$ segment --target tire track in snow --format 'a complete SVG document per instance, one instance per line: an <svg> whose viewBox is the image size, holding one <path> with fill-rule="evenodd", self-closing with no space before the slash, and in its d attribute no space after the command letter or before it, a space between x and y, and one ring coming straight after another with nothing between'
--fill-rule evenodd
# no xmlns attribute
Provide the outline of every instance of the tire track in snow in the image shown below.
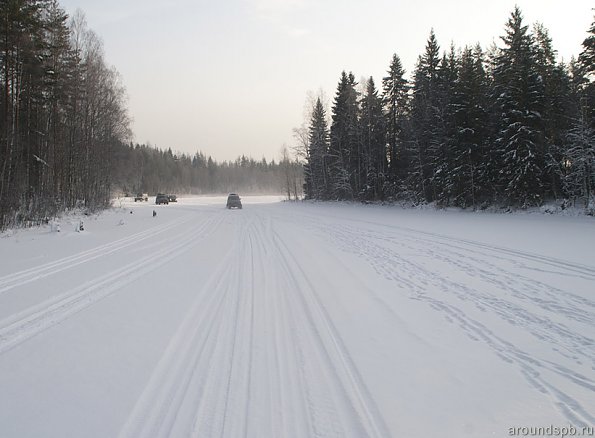
<svg viewBox="0 0 595 438"><path fill-rule="evenodd" d="M397 227L407 232L429 236L435 244L437 239L445 240L447 245L454 243L461 244L470 247L474 247L505 255L540 263L551 266L566 272L578 274L583 278L589 280L595 280L595 267L582 264L575 263L560 259L508 248L484 243L466 239L456 238L435 233L428 232L402 227Z"/></svg>
<svg viewBox="0 0 595 438"><path fill-rule="evenodd" d="M239 296L235 313L237 317L235 322L233 346L231 357L231 368L228 380L221 434L222 437L229 436L237 437L248 435L248 427L249 409L251 394L251 382L253 361L254 329L254 305L256 289L255 272L255 249L253 241L253 236L248 222L248 228L241 234L245 235L243 249L240 259L240 267L237 285Z"/></svg>
<svg viewBox="0 0 595 438"><path fill-rule="evenodd" d="M274 232L272 224L252 212L245 211L237 220L233 247L198 293L196 299L173 337L120 433L120 437L278 437L388 437L385 426L327 315L310 291L304 294L299 287L311 287Z"/></svg>
<svg viewBox="0 0 595 438"><path fill-rule="evenodd" d="M211 368L200 372L208 381L198 402L191 435L198 438L206 436L221 437L276 437L309 436L306 419L302 414L305 409L294 358L294 347L284 315L287 311L278 301L274 267L269 246L264 245L258 219L251 217L252 213L245 212L242 216L238 235L241 242L236 268L231 268L239 275L228 285L230 295L236 298L225 314L225 318L237 318L218 341L216 351L211 360ZM295 421L296 417L304 420Z"/></svg>
<svg viewBox="0 0 595 438"><path fill-rule="evenodd" d="M432 249L431 243L408 244L403 237L388 246L382 242L378 243L379 238L364 232L358 233L351 229L345 230L340 225L331 229L324 229L328 236L332 236L342 249L365 257L372 266L387 279L399 281L417 294L422 294L425 287L431 285L464 301L473 298L474 305L483 311L489 309L511 324L524 326L538 338L542 340L546 339L553 344L571 345L575 348L583 348L595 344L595 340L579 333L574 333L563 324L547 320L542 315L531 311L526 305L521 306L514 300L521 300L544 310L588 325L595 328L594 302L564 290L559 289L496 265L489 260L474 258L447 248ZM403 250L454 266L455 270L480 279L493 285L502 291L506 291L508 295L495 295L477 287L471 287L457 280L452 280L402 256Z"/></svg>
<svg viewBox="0 0 595 438"><path fill-rule="evenodd" d="M265 370L264 379L267 385L263 390L262 385L255 384L253 389L255 400L265 399L266 412L261 412L260 417L268 416L271 420L261 421L260 430L255 426L247 436L260 437L296 437L315 436L312 413L313 405L310 396L312 385L317 385L304 372L305 359L303 349L299 348L298 331L304 329L295 324L295 314L299 309L292 307L286 296L287 286L287 279L279 265L280 261L271 238L273 231L271 221L260 218L255 222L254 233L254 243L260 248L258 253L262 261L256 265L261 267L264 280L264 293L261 299L262 318L254 318L257 322L264 320L258 332L260 344L266 350L260 362L256 361L255 366L259 365ZM317 404L321 410L327 411L327 405Z"/></svg>
<svg viewBox="0 0 595 438"><path fill-rule="evenodd" d="M548 396L570 423L582 427L587 427L595 423L595 416L577 400L557 386L548 382L547 378L542 375L542 371L549 371L571 382L591 391L595 390L595 381L569 370L560 367L553 363L532 357L510 342L501 338L483 324L471 318L458 308L443 301L427 296L422 299L426 301L435 309L446 314L462 328L473 339L482 341L495 351L500 358L506 362L518 366L522 374L531 385L538 391Z"/></svg>
<svg viewBox="0 0 595 438"><path fill-rule="evenodd" d="M208 430L205 436L219 436L213 431L221 425L223 397L218 397L218 392L227 392L223 381L230 376L228 354L233 325L230 321L235 320L233 309L237 307L237 284L241 250L236 232L232 247L199 292L190 309L166 348L149 381L120 432L119 437L146 437L193 436Z"/></svg>
<svg viewBox="0 0 595 438"><path fill-rule="evenodd" d="M382 437L389 436L387 428L378 409L358 372L329 315L316 294L316 290L301 267L299 261L295 258L278 233L273 230L272 239L280 263L280 271L284 273L284 278L290 280L287 284L286 297L291 304L291 308L304 311L292 313L303 321L296 321L295 329L302 341L302 348L306 350L304 356L308 361L313 356L318 357L320 368L308 370L310 373L315 372L320 379L321 374L326 375L315 385L308 379L311 391L327 385L325 395L319 390L318 397L333 394L334 412L335 417L317 418L325 411L316 405L311 408L311 415L315 417L313 423L315 436L334 436L338 437L355 436ZM328 386L329 382L334 382L333 386ZM329 426L335 426L329 431Z"/></svg>
<svg viewBox="0 0 595 438"><path fill-rule="evenodd" d="M0 278L0 295L12 289L63 271L102 257L109 255L120 250L175 228L193 219L193 215L187 215L164 224L159 225L112 242L89 249L67 257L7 275Z"/></svg>
<svg viewBox="0 0 595 438"><path fill-rule="evenodd" d="M429 285L464 301L471 300L478 309L484 312L490 310L512 325L524 327L542 342L546 340L556 347L559 354L576 360L576 353L585 357L595 365L595 355L591 347L595 344L595 339L580 331L569 328L560 317L576 321L591 328L595 328L595 302L572 292L555 287L497 265L485 253L480 260L479 255L472 256L449 247L435 247L432 241L423 241L421 246L418 238L412 240L411 236L390 236L373 231L340 224L332 226L311 221L310 226L320 231L340 249L364 258L383 278L396 281L399 287L407 290L415 296L422 296ZM452 280L426 267L407 255L408 253L426 257L430 260L452 265L458 271L486 282L507 293L502 295L486 292L486 288L469 286L477 282L461 282L457 279ZM548 319L542 311L550 312L554 320ZM540 311L532 310L535 305Z"/></svg>
<svg viewBox="0 0 595 438"><path fill-rule="evenodd" d="M537 305L547 311L561 313L569 318L585 323L593 322L593 317L589 309L595 309L595 302L576 294L550 285L517 272L513 273L493 262L496 261L525 270L561 276L577 276L565 271L555 272L545 270L520 262L516 259L484 252L471 248L458 246L448 242L403 234L397 235L346 227L347 235L356 234L369 240L379 242L384 241L404 249L408 249L417 254L422 253L433 259L438 260L452 265L456 270L481 279L511 293L516 297ZM591 281L588 277L578 276L584 280ZM424 245L420 246L421 241Z"/></svg>
<svg viewBox="0 0 595 438"><path fill-rule="evenodd" d="M192 437L213 436L241 436L244 431L247 418L245 410L247 403L248 392L246 386L249 381L250 369L249 352L253 335L251 330L252 324L250 318L251 313L250 304L254 293L253 284L253 272L246 268L253 256L249 235L243 223L239 229L237 240L241 243L237 255L228 272L229 280L226 285L228 297L228 311L221 316L228 322L223 339L218 338L216 349L219 353L212 362L214 369L224 369L225 373L217 373L215 378L209 378L206 389L193 422ZM215 416L200 415L206 406L217 406Z"/></svg>
<svg viewBox="0 0 595 438"><path fill-rule="evenodd" d="M174 259L184 252L198 240L203 239L221 218L208 218L197 228L182 234L159 250L70 290L0 321L0 355L5 352L85 309L121 289L128 284Z"/></svg>
<svg viewBox="0 0 595 438"><path fill-rule="evenodd" d="M339 217L326 214L322 214L318 216L304 215L300 215L300 218L311 223L318 223L321 216L335 221L350 222L360 225L355 229L362 231L361 225L379 227L401 232L406 236L416 235L429 237L432 243L439 243L439 240L443 240L445 245L450 245L454 243L486 250L493 253L499 253L509 257L506 259L510 261L510 256L531 261L540 263L554 267L568 274L577 274L583 278L589 280L595 280L595 267L589 265L581 264L561 259L528 252L504 247L477 241L449 236L434 232L424 231L402 226L346 217Z"/></svg>
<svg viewBox="0 0 595 438"><path fill-rule="evenodd" d="M581 331L568 325L568 320L574 320L591 329L595 329L595 302L568 291L557 288L494 264L490 260L474 258L449 248L432 249L431 242L409 248L419 254L424 254L432 260L436 260L452 265L455 269L494 285L501 294L487 292L481 287L472 287L434 272L418 264L409 262L404 266L404 261L398 252L377 244L370 239L365 243L359 242L373 265L393 265L392 272L413 270L412 278L417 276L425 279L441 291L455 296L463 301L472 300L474 305L482 311L490 310L509 324L523 327L541 341L545 341L556 347L561 355L575 359L577 353L595 365L595 351L591 348L595 343L595 339L588 334L593 331ZM548 318L547 311L553 318Z"/></svg>
<svg viewBox="0 0 595 438"><path fill-rule="evenodd" d="M120 433L120 437L164 437L177 436L200 437L252 436L256 437L305 436L302 424L283 420L280 416L294 416L303 410L303 399L296 403L292 396L301 392L294 374L288 371L295 362L287 352L292 350L293 343L287 340L288 330L277 320L279 305L272 304L271 313L255 308L255 303L269 304L274 295L270 286L275 285L263 276L269 268L265 264L267 248L261 246L253 226L249 222L238 225L233 247L199 293L192 307L169 344L154 372ZM259 400L258 408L251 408L252 400ZM260 320L255 316L259 310Z"/></svg>
<svg viewBox="0 0 595 438"><path fill-rule="evenodd" d="M517 366L530 385L550 398L554 404L571 423L581 426L586 426L595 423L595 416L565 390L549 382L542 372L547 371L561 377L566 381L589 391L595 390L595 380L555 363L530 356L512 342L502 338L461 309L451 300L441 299L426 292L429 286L444 293L446 297L453 296L464 302L470 300L483 311L489 309L506 321L523 326L539 340L557 346L556 351L569 359L577 360L578 355L595 365L592 347L595 341L584 334L574 331L563 324L554 322L544 317L532 314L529 310L501 297L493 297L479 289L449 279L402 255L403 249L408 253L422 254L433 259L452 264L464 271L465 262L459 264L457 259L464 257L467 264L479 263L468 256L455 252L452 248L442 247L443 243L422 239L422 245L412 245L402 242L403 236L392 236L380 235L373 230L335 224L331 226L310 220L310 225L319 230L339 249L362 257L386 279L396 281L403 285L413 294L411 298L428 303L435 310L444 314L449 321L457 324L471 339L484 342L504 361ZM498 273L497 277L505 278L509 284L496 283L496 285L515 292L514 296L523 298L538 306L553 312L564 310L563 316L580 321L592 327L595 323L595 318L590 310L594 307L594 303L566 291L556 289L548 290L547 285L539 284L543 289L536 289L530 280L495 265L488 266L482 261L484 274L494 268ZM557 300L567 299L566 305L553 307L550 302ZM441 246L439 253L429 250L428 246L437 243ZM385 240L388 236L392 247L376 242ZM545 293L550 301L540 298ZM563 354L562 349L568 349L568 354ZM523 292L527 288L533 295ZM402 251L394 250L394 245ZM533 260L541 261L540 257Z"/></svg>

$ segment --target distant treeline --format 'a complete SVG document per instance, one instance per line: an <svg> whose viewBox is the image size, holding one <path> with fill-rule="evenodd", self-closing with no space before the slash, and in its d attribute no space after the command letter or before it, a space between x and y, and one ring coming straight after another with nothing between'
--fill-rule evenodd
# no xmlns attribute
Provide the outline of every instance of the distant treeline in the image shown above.
<svg viewBox="0 0 595 438"><path fill-rule="evenodd" d="M114 154L113 183L119 194L147 193L154 194L159 192L168 193L217 194L236 192L243 194L269 193L286 193L289 186L290 196L294 196L294 186L302 184L301 180L294 182L301 172L301 165L290 159L287 155L278 162L274 160L268 162L264 157L259 161L242 155L234 161L217 162L211 157L198 152L193 155L173 153L171 149L162 150L144 145L131 145L118 147ZM300 189L298 195L302 194Z"/></svg>
<svg viewBox="0 0 595 438"><path fill-rule="evenodd" d="M329 130L325 108L319 99L314 106L308 132L305 195L311 199L406 200L415 203L435 203L439 205L479 208L490 205L524 207L541 204L548 199L579 201L586 207L593 202L595 173L595 22L589 29L579 59L566 64L558 63L547 29L537 23L530 32L519 9L515 8L506 24L501 48L494 46L485 53L479 45L457 49L453 46L441 55L435 33L431 31L424 53L419 57L411 80L407 79L398 55L394 55L379 93L372 78L358 86L352 73L342 73L334 100Z"/></svg>

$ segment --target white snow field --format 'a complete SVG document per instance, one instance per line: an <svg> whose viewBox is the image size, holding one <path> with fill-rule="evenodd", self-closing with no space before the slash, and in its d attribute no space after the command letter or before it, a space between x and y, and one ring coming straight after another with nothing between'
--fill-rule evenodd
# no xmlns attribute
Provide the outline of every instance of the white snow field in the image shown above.
<svg viewBox="0 0 595 438"><path fill-rule="evenodd" d="M499 215L340 204L278 202L280 198L243 198L243 210L226 210L224 198L180 198L178 203L160 206L128 202L95 218L84 218L84 232L75 232L76 221L62 221L59 233L47 227L0 236L0 437L273 437L519 437L524 427L595 427L595 219L522 214Z"/></svg>

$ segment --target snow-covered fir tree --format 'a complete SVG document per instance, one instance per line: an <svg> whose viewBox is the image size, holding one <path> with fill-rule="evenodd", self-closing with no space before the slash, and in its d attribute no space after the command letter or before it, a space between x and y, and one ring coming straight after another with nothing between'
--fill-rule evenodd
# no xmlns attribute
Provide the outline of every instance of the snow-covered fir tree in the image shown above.
<svg viewBox="0 0 595 438"><path fill-rule="evenodd" d="M434 109L437 123L431 140L429 144L428 161L432 176L430 180L432 188L433 199L439 204L449 206L454 186L454 165L455 137L455 117L454 96L458 73L458 61L454 46L451 45L450 52L444 53L438 68L436 93L437 97Z"/></svg>
<svg viewBox="0 0 595 438"><path fill-rule="evenodd" d="M405 143L405 127L409 111L409 86L400 58L394 53L387 74L383 79L383 93L382 98L384 107L386 134L386 138L390 184L385 190L386 194L393 196L398 195L407 174L407 159Z"/></svg>
<svg viewBox="0 0 595 438"><path fill-rule="evenodd" d="M594 76L595 74L595 17L588 31L588 35L583 42L583 50L579 56L579 60L583 66L585 74L590 77L590 81L595 80Z"/></svg>
<svg viewBox="0 0 595 438"><path fill-rule="evenodd" d="M497 123L497 135L494 146L499 158L496 183L503 202L523 207L542 203L544 193L544 132L542 115L544 107L544 84L538 70L537 61L537 53L533 38L523 20L520 9L516 6L506 25L506 35L501 38L505 46L500 50L494 72L493 94L497 108L501 115Z"/></svg>
<svg viewBox="0 0 595 438"><path fill-rule="evenodd" d="M411 106L412 138L411 164L408 177L410 186L417 194L419 198L429 202L433 201L435 192L432 185L433 171L430 165L430 151L436 143L440 122L438 111L438 69L440 61L439 46L434 32L432 29L426 45L425 53L419 57L414 74L413 95Z"/></svg>
<svg viewBox="0 0 595 438"><path fill-rule="evenodd" d="M591 127L595 129L595 17L588 31L588 35L582 43L583 49L579 57L580 69L586 85L583 91L583 97L587 110L587 117L590 122Z"/></svg>
<svg viewBox="0 0 595 438"><path fill-rule="evenodd" d="M358 123L358 98L355 79L353 74L343 72L339 81L332 111L332 121L330 133L329 160L330 196L336 199L354 199L354 195L359 192L361 186L360 175L360 170L363 166L363 158L360 153L361 144L359 140Z"/></svg>
<svg viewBox="0 0 595 438"><path fill-rule="evenodd" d="M591 130L595 128L595 23L591 25L578 61L573 61L567 66L559 62L547 29L536 23L532 34L524 24L520 9L516 6L507 22L501 48L493 44L485 53L479 45L458 50L453 46L441 56L435 33L431 31L423 54L418 58L410 87L399 57L393 54L387 74L383 79L381 106L383 117L379 118L379 97L372 80L367 81L359 99L353 74L342 73L333 105L328 154L324 164L327 192L322 194L311 188L312 197L372 200L387 198L477 208L492 204L522 207L540 204L548 199L589 197L593 184L584 176L590 172ZM308 177L312 180L313 170L307 166Z"/></svg>
<svg viewBox="0 0 595 438"><path fill-rule="evenodd" d="M462 52L458 74L455 86L452 104L455 128L453 140L451 144L452 164L449 179L450 184L449 191L453 204L461 207L476 206L482 195L482 168L485 164L484 158L486 151L488 128L488 113L486 108L487 94L486 74L483 65L483 55L480 45L474 48L466 47Z"/></svg>
<svg viewBox="0 0 595 438"><path fill-rule="evenodd" d="M388 166L386 153L385 132L384 118L382 108L382 101L378 94L372 77L370 77L366 85L366 91L361 101L361 115L360 119L361 139L363 147L364 172L361 178L364 182L362 189L359 195L360 199L371 200L383 199L383 190L387 176L387 170Z"/></svg>
<svg viewBox="0 0 595 438"><path fill-rule="evenodd" d="M571 116L571 125L566 133L562 174L563 187L567 196L574 202L581 200L585 209L592 212L595 207L594 193L595 183L595 20L588 31L589 35L583 42L583 49L577 62L572 61L570 67L571 75L570 88L575 110L570 112Z"/></svg>
<svg viewBox="0 0 595 438"><path fill-rule="evenodd" d="M542 116L544 129L544 196L551 198L559 198L562 193L559 170L562 162L562 152L565 140L564 136L569 127L569 122L571 113L570 82L568 73L564 65L556 63L556 52L546 27L538 23L534 27L533 33L535 41L537 69L542 80L544 88L544 95Z"/></svg>
<svg viewBox="0 0 595 438"><path fill-rule="evenodd" d="M585 209L595 208L593 194L595 187L595 129L592 128L585 114L581 114L574 122L573 127L566 133L566 147L563 164L564 162L563 186L565 191L573 202L581 200Z"/></svg>
<svg viewBox="0 0 595 438"><path fill-rule="evenodd" d="M319 97L314 105L309 130L308 161L305 168L306 192L306 197L310 199L328 199L330 195L330 188L327 167L329 140L329 133L326 118L326 113Z"/></svg>

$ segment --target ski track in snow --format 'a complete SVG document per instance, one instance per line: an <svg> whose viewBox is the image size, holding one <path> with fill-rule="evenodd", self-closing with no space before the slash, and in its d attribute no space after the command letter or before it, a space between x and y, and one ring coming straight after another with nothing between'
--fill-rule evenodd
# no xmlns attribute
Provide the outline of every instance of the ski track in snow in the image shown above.
<svg viewBox="0 0 595 438"><path fill-rule="evenodd" d="M219 217L206 219L199 227L190 229L175 237L170 236L158 241L158 249L125 265L51 298L0 321L0 355L25 341L89 307L121 289L128 284L174 259L216 228ZM88 261L101 257L140 241L159 234L188 222L191 218L186 217L149 229L150 233L138 233L129 238L95 248L64 259L25 271L18 277L21 285ZM18 283L13 283L11 287L17 287ZM50 271L48 266L53 266L54 270Z"/></svg>
<svg viewBox="0 0 595 438"><path fill-rule="evenodd" d="M0 295L12 289L25 285L29 283L94 260L112 254L125 248L174 229L179 226L191 220L193 215L187 215L183 217L175 219L167 223L156 226L115 241L69 256L38 266L0 277Z"/></svg>
<svg viewBox="0 0 595 438"><path fill-rule="evenodd" d="M463 309L458 307L452 296L463 302L469 302L482 312L491 312L509 324L521 327L557 353L579 365L587 364L595 371L595 302L568 291L551 286L519 273L518 269L578 278L591 282L595 279L595 268L558 259L413 229L350 219L337 223L306 215L293 216L294 222L318 233L341 250L362 257L382 276L397 283L398 287L407 291L412 299L423 301L444 315L448 321L456 324L473 340L484 342L504 361L518 367L525 378L537 391L548 395L571 424L587 428L595 423L595 414L542 374L546 371L561 377L563 382L576 385L588 391L595 391L595 379L548 360L537 358L525 352L510 340L503 339ZM413 254L449 265L453 269L492 285L504 294L485 293L482 286L471 287L469 281L465 284L451 280L444 274L415 261L407 254ZM555 315L580 323L584 330L577 330L553 319ZM426 293L428 286L444 293L444 300L439 295ZM514 272L502 266L503 261L516 268ZM383 301L382 297L375 295L378 300Z"/></svg>
<svg viewBox="0 0 595 438"><path fill-rule="evenodd" d="M388 433L380 414L314 290L269 220L254 216L237 227L233 247L197 295L194 305L172 339L119 437L162 437L177 436L200 437L275 437L386 437ZM253 405L259 406L259 412L250 412Z"/></svg>
<svg viewBox="0 0 595 438"><path fill-rule="evenodd" d="M212 261L214 268L194 285L188 307L155 365L146 365L151 377L137 386L138 395L125 419L113 425L120 437L272 437L379 438L392 436L383 414L401 415L378 403L363 377L371 377L357 367L363 360L339 328L346 328L330 316L345 309L332 307L328 292L311 280L312 272L321 272L313 261L302 258L308 242L321 243L312 250L324 252L339 269L329 275L345 275L357 265L340 257L365 260L366 274L357 271L349 278L358 283L350 292L369 300L373 315L384 315L393 328L408 330L406 338L431 348L424 338L402 322L394 293L451 323L454 331L488 347L502 366L522 375L530 389L549 401L574 427L595 425L595 413L582 402L582 394L595 392L595 299L562 286L564 278L586 287L595 282L595 267L490 244L351 217L335 217L322 211L248 208L232 213L220 208L198 216L196 208L182 206L176 219L100 246L0 278L0 296L4 299L34 290L22 287L76 267L91 267L94 260L116 254L132 256L124 263L92 278L0 321L0 358L8 357L11 350L40 334L51 340L51 328L84 311L93 311L93 305L110 296L121 298L130 283L171 263L177 263L190 251L210 251L200 243L221 233L232 233L229 248L223 247L224 256ZM366 283L378 279L389 288L375 289ZM374 332L369 335L391 336L391 332ZM523 332L521 341L510 334ZM298 236L308 236L303 247Z"/></svg>

